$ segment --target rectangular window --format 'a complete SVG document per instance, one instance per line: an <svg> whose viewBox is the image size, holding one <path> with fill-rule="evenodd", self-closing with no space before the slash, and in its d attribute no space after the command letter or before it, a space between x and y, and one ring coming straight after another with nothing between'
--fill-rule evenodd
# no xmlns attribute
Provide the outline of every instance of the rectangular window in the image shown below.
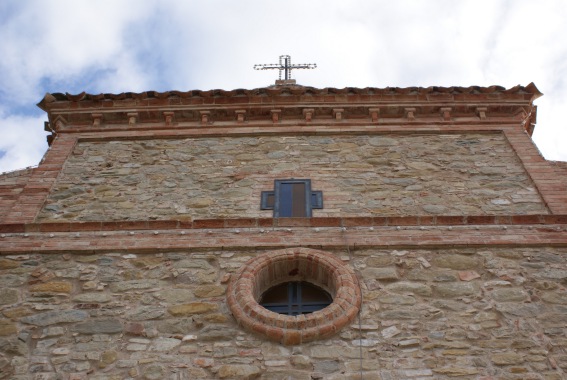
<svg viewBox="0 0 567 380"><path fill-rule="evenodd" d="M279 185L279 205L278 209L279 213L278 217L306 217L308 213L306 209L306 187L305 183L289 182L281 182ZM276 188L276 195L277 193L277 186Z"/></svg>
<svg viewBox="0 0 567 380"><path fill-rule="evenodd" d="M282 217L311 217L313 208L323 208L322 191L311 191L311 181L308 179L288 179L286 180L275 180L274 187L274 191L263 191L261 197L261 209L269 209L274 210L273 214L275 218Z"/></svg>

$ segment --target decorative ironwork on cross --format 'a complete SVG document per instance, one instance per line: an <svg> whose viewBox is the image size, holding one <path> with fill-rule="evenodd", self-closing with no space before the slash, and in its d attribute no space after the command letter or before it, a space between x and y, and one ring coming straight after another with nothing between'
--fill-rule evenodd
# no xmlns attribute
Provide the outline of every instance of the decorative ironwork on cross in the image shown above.
<svg viewBox="0 0 567 380"><path fill-rule="evenodd" d="M275 69L279 70L279 80L283 79L282 78L282 70L284 73L284 80L291 80L291 73L292 69L315 69L318 65L309 63L307 64L301 64L291 65L291 57L288 55L281 55L279 58L279 64L258 64L254 65L254 70L266 70Z"/></svg>

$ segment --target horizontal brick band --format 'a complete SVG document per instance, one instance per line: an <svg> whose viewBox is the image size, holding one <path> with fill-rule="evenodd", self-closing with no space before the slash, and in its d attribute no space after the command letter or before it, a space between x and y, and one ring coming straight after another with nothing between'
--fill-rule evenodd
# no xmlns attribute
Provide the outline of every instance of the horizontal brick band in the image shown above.
<svg viewBox="0 0 567 380"><path fill-rule="evenodd" d="M284 218L236 218L202 219L191 221L161 220L118 221L82 222L23 223L0 223L0 232L4 233L63 232L103 231L138 230L175 229L216 229L229 228L314 227L399 226L431 226L486 225L527 225L550 224L567 224L567 214L528 214L526 215L471 215L467 216L455 215L383 217L342 217Z"/></svg>
<svg viewBox="0 0 567 380"><path fill-rule="evenodd" d="M291 248L265 253L248 261L239 271L232 275L227 291L227 303L233 315L239 324L250 331L265 335L270 339L286 345L294 345L328 337L336 333L343 327L354 320L361 307L361 294L357 278L353 270L333 255L322 251L304 248ZM281 283L298 280L310 282L328 291L333 299L331 305L321 310L308 314L296 316L287 316L270 311L261 306L258 301L262 294L270 288Z"/></svg>

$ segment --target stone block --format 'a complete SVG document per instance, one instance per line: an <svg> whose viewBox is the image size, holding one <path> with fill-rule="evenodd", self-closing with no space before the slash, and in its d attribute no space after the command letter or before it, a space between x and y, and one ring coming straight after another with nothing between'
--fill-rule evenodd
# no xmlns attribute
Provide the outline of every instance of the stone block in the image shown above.
<svg viewBox="0 0 567 380"><path fill-rule="evenodd" d="M72 331L84 334L111 334L120 333L123 331L123 327L121 323L118 319L108 319L104 320L93 320L77 324L73 326Z"/></svg>
<svg viewBox="0 0 567 380"><path fill-rule="evenodd" d="M566 292L562 290L557 290L559 291L551 291L542 293L540 296L543 301L554 304L563 304L563 305L567 304L567 292Z"/></svg>
<svg viewBox="0 0 567 380"><path fill-rule="evenodd" d="M142 290L159 287L159 280L131 280L129 281L123 281L115 282L110 285L110 290L113 292L124 292L134 290Z"/></svg>
<svg viewBox="0 0 567 380"><path fill-rule="evenodd" d="M19 293L17 289L5 288L0 288L0 305L7 305L14 304L18 302L18 295Z"/></svg>
<svg viewBox="0 0 567 380"><path fill-rule="evenodd" d="M311 359L308 356L304 355L293 355L290 357L290 361L291 365L299 369L311 370L313 367Z"/></svg>
<svg viewBox="0 0 567 380"><path fill-rule="evenodd" d="M107 350L102 353L100 359L98 363L99 368L105 368L116 362L118 358L118 352L117 352L113 350Z"/></svg>
<svg viewBox="0 0 567 380"><path fill-rule="evenodd" d="M30 324L38 326L46 326L59 323L64 323L79 322L84 320L88 318L89 314L87 312L80 310L62 310L60 311L51 311L40 313L24 317L20 319L22 323Z"/></svg>
<svg viewBox="0 0 567 380"><path fill-rule="evenodd" d="M223 341L230 340L238 333L234 329L221 325L210 325L204 327L198 334L199 340L206 341Z"/></svg>
<svg viewBox="0 0 567 380"><path fill-rule="evenodd" d="M0 258L0 270L14 269L20 266L20 263L17 261L8 259L4 259Z"/></svg>
<svg viewBox="0 0 567 380"><path fill-rule="evenodd" d="M72 284L68 282L60 281L52 281L50 282L37 284L29 287L29 291L33 293L35 292L56 293L71 293L72 289Z"/></svg>
<svg viewBox="0 0 567 380"><path fill-rule="evenodd" d="M153 294L155 297L166 302L170 304L182 303L187 302L194 300L193 290L188 289L164 289L160 291Z"/></svg>
<svg viewBox="0 0 567 380"><path fill-rule="evenodd" d="M435 368L434 367L433 372L451 377L471 376L479 373L478 369L473 367L455 366L445 366L447 367Z"/></svg>
<svg viewBox="0 0 567 380"><path fill-rule="evenodd" d="M416 300L415 298L411 296L397 295L386 295L388 296L384 296L377 298L378 302L382 304L403 305L412 305L416 304Z"/></svg>
<svg viewBox="0 0 567 380"><path fill-rule="evenodd" d="M109 294L105 293L82 293L84 294L79 294L73 297L73 301L83 303L106 303L111 301L113 297Z"/></svg>
<svg viewBox="0 0 567 380"><path fill-rule="evenodd" d="M491 296L495 301L500 302L520 302L525 301L529 299L529 295L524 289L518 288L500 288L502 289L497 289L492 292Z"/></svg>
<svg viewBox="0 0 567 380"><path fill-rule="evenodd" d="M166 370L164 366L157 364L152 364L142 369L142 373L144 377L144 379L151 380L159 380L163 379L166 372Z"/></svg>
<svg viewBox="0 0 567 380"><path fill-rule="evenodd" d="M259 378L262 372L258 366L250 365L242 365L234 364L232 365L221 365L218 370L217 374L219 378L224 379L244 379L249 380Z"/></svg>
<svg viewBox="0 0 567 380"><path fill-rule="evenodd" d="M134 309L127 313L126 316L128 318L132 321L141 321L157 319L161 319L167 313L162 307L148 306L142 306Z"/></svg>
<svg viewBox="0 0 567 380"><path fill-rule="evenodd" d="M395 281L399 279L399 276L395 268L367 268L362 271L362 273L365 279L374 279L382 281Z"/></svg>
<svg viewBox="0 0 567 380"><path fill-rule="evenodd" d="M400 282L393 283L386 286L386 289L392 292L397 293L411 293L422 296L431 296L432 292L431 287L425 284L414 282L404 282L400 281Z"/></svg>
<svg viewBox="0 0 567 380"><path fill-rule="evenodd" d="M505 352L501 353L495 353L491 355L491 361L495 364L500 366L511 365L516 365L524 363L525 360L521 354L514 352Z"/></svg>
<svg viewBox="0 0 567 380"><path fill-rule="evenodd" d="M149 350L152 351L156 351L160 352L169 351L173 349L181 344L181 340L172 338L156 338L151 344Z"/></svg>
<svg viewBox="0 0 567 380"><path fill-rule="evenodd" d="M439 267L452 269L457 270L475 270L479 268L480 262L479 258L475 256L453 255L439 255L433 259L433 264Z"/></svg>
<svg viewBox="0 0 567 380"><path fill-rule="evenodd" d="M172 315L177 317L182 316L189 316L191 315L207 313L212 311L216 311L218 308L217 304L202 302L195 302L191 303L172 306L168 308L168 312Z"/></svg>
<svg viewBox="0 0 567 380"><path fill-rule="evenodd" d="M221 286L213 285L201 285L203 286L198 286L194 291L195 296L201 298L217 297L221 296L225 294L225 287Z"/></svg>
<svg viewBox="0 0 567 380"><path fill-rule="evenodd" d="M18 332L16 324L9 320L5 319L0 319L0 336L7 336L14 335Z"/></svg>
<svg viewBox="0 0 567 380"><path fill-rule="evenodd" d="M439 297L453 298L458 297L476 295L479 291L478 285L470 282L452 282L450 283L441 283L434 285L435 294Z"/></svg>

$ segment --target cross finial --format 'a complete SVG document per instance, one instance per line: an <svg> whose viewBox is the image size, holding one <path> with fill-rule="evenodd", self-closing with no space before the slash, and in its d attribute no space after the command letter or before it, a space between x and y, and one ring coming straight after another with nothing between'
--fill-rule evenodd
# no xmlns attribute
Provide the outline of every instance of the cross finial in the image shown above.
<svg viewBox="0 0 567 380"><path fill-rule="evenodd" d="M291 65L291 57L288 55L281 55L279 58L279 64L258 64L254 65L254 70L266 70L275 69L279 70L279 80L275 83L279 85L282 81L282 70L284 73L284 77L283 84L290 84L290 82L295 83L291 78L291 73L292 69L315 69L318 65L309 63L307 64L301 64Z"/></svg>

